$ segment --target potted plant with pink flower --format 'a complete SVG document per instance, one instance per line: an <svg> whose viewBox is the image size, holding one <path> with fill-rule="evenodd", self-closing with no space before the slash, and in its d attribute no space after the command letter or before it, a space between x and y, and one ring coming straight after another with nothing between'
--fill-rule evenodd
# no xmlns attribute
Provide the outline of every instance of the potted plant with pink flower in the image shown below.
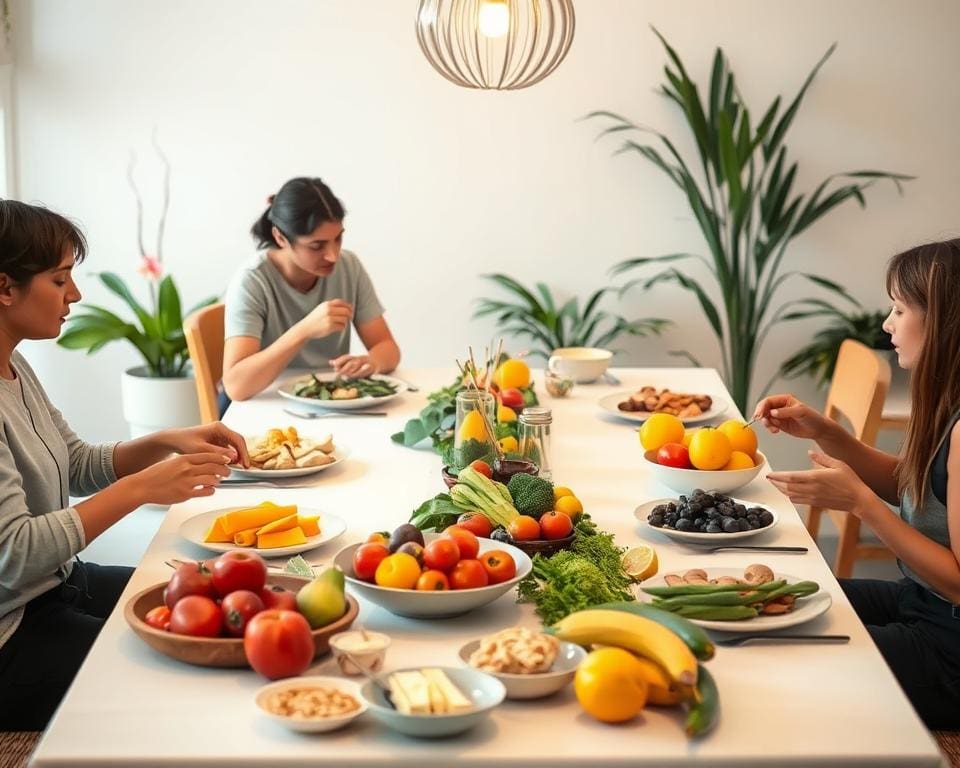
<svg viewBox="0 0 960 768"><path fill-rule="evenodd" d="M130 368L123 374L122 391L124 415L130 426L132 437L164 428L197 424L200 420L195 385L190 373L188 350L182 326L183 316L180 296L172 276L163 272L163 237L169 203L170 165L155 140L154 146L164 166L163 202L159 220L156 253L148 253L144 245L143 228L143 202L133 176L136 159L132 157L128 170L128 179L137 203L137 229L140 260L138 271L147 283L149 302L146 306L138 300L124 279L114 272L101 272L96 276L110 292L119 297L133 314L133 319L125 319L106 308L84 303L78 313L70 317L58 343L67 349L85 349L90 355L112 342L125 339L132 344L143 359L144 364ZM217 298L209 298L189 311L214 303Z"/></svg>

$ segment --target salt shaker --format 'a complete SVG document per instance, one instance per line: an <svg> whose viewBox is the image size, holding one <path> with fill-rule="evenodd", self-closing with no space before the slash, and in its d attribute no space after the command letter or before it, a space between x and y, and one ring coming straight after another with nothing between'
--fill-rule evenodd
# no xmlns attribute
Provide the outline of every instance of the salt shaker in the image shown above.
<svg viewBox="0 0 960 768"><path fill-rule="evenodd" d="M545 407L526 407L519 416L519 448L522 458L532 462L539 467L539 475L548 480L552 480L552 468L550 460L552 420L552 410Z"/></svg>

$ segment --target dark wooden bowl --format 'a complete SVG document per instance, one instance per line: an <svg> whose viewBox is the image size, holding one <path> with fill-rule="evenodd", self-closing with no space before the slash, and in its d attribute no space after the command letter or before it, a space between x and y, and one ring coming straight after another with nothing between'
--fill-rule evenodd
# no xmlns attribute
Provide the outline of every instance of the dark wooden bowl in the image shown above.
<svg viewBox="0 0 960 768"><path fill-rule="evenodd" d="M449 466L442 466L441 473L442 479L448 489L452 489L454 485L456 485L458 481L457 477L449 472Z"/></svg>
<svg viewBox="0 0 960 768"><path fill-rule="evenodd" d="M163 582L142 591L131 598L125 605L124 618L138 636L155 650L165 655L186 663L210 667L241 668L249 666L244 651L242 638L206 638L181 635L153 628L146 624L144 619L148 611L163 604L163 591L167 584ZM347 594L347 611L341 618L312 632L315 646L315 657L329 652L329 639L332 635L349 628L358 615L358 602ZM305 579L294 576L270 574L268 582L296 591L306 583Z"/></svg>
<svg viewBox="0 0 960 768"><path fill-rule="evenodd" d="M493 479L506 485L514 474L523 473L534 475L539 474L539 469L535 463L518 460L505 460L503 469L499 466L495 466L493 470ZM444 466L441 470L442 479L448 489L452 488L458 481L457 477L449 472L449 466Z"/></svg>
<svg viewBox="0 0 960 768"><path fill-rule="evenodd" d="M515 541L511 543L532 558L536 554L548 556L565 549L569 549L573 542L575 537L575 533L564 538L552 540L548 539L524 541Z"/></svg>

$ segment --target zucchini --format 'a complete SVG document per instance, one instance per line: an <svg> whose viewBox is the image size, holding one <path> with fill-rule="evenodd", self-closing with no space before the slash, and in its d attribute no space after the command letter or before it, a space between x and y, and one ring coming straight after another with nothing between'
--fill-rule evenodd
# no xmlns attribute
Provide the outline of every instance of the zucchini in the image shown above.
<svg viewBox="0 0 960 768"><path fill-rule="evenodd" d="M698 665L698 678L695 698L688 706L685 730L689 737L696 738L706 735L718 722L720 714L720 706L719 693L715 682L712 676L703 665Z"/></svg>

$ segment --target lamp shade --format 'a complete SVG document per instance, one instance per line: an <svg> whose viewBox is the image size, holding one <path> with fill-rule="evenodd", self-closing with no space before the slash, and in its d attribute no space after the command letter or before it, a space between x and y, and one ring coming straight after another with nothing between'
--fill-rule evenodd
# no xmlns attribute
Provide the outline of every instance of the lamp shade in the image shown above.
<svg viewBox="0 0 960 768"><path fill-rule="evenodd" d="M416 20L417 39L424 54L436 71L455 84L467 88L510 90L526 88L544 79L558 67L568 52L574 36L575 20L572 0L420 0Z"/></svg>

